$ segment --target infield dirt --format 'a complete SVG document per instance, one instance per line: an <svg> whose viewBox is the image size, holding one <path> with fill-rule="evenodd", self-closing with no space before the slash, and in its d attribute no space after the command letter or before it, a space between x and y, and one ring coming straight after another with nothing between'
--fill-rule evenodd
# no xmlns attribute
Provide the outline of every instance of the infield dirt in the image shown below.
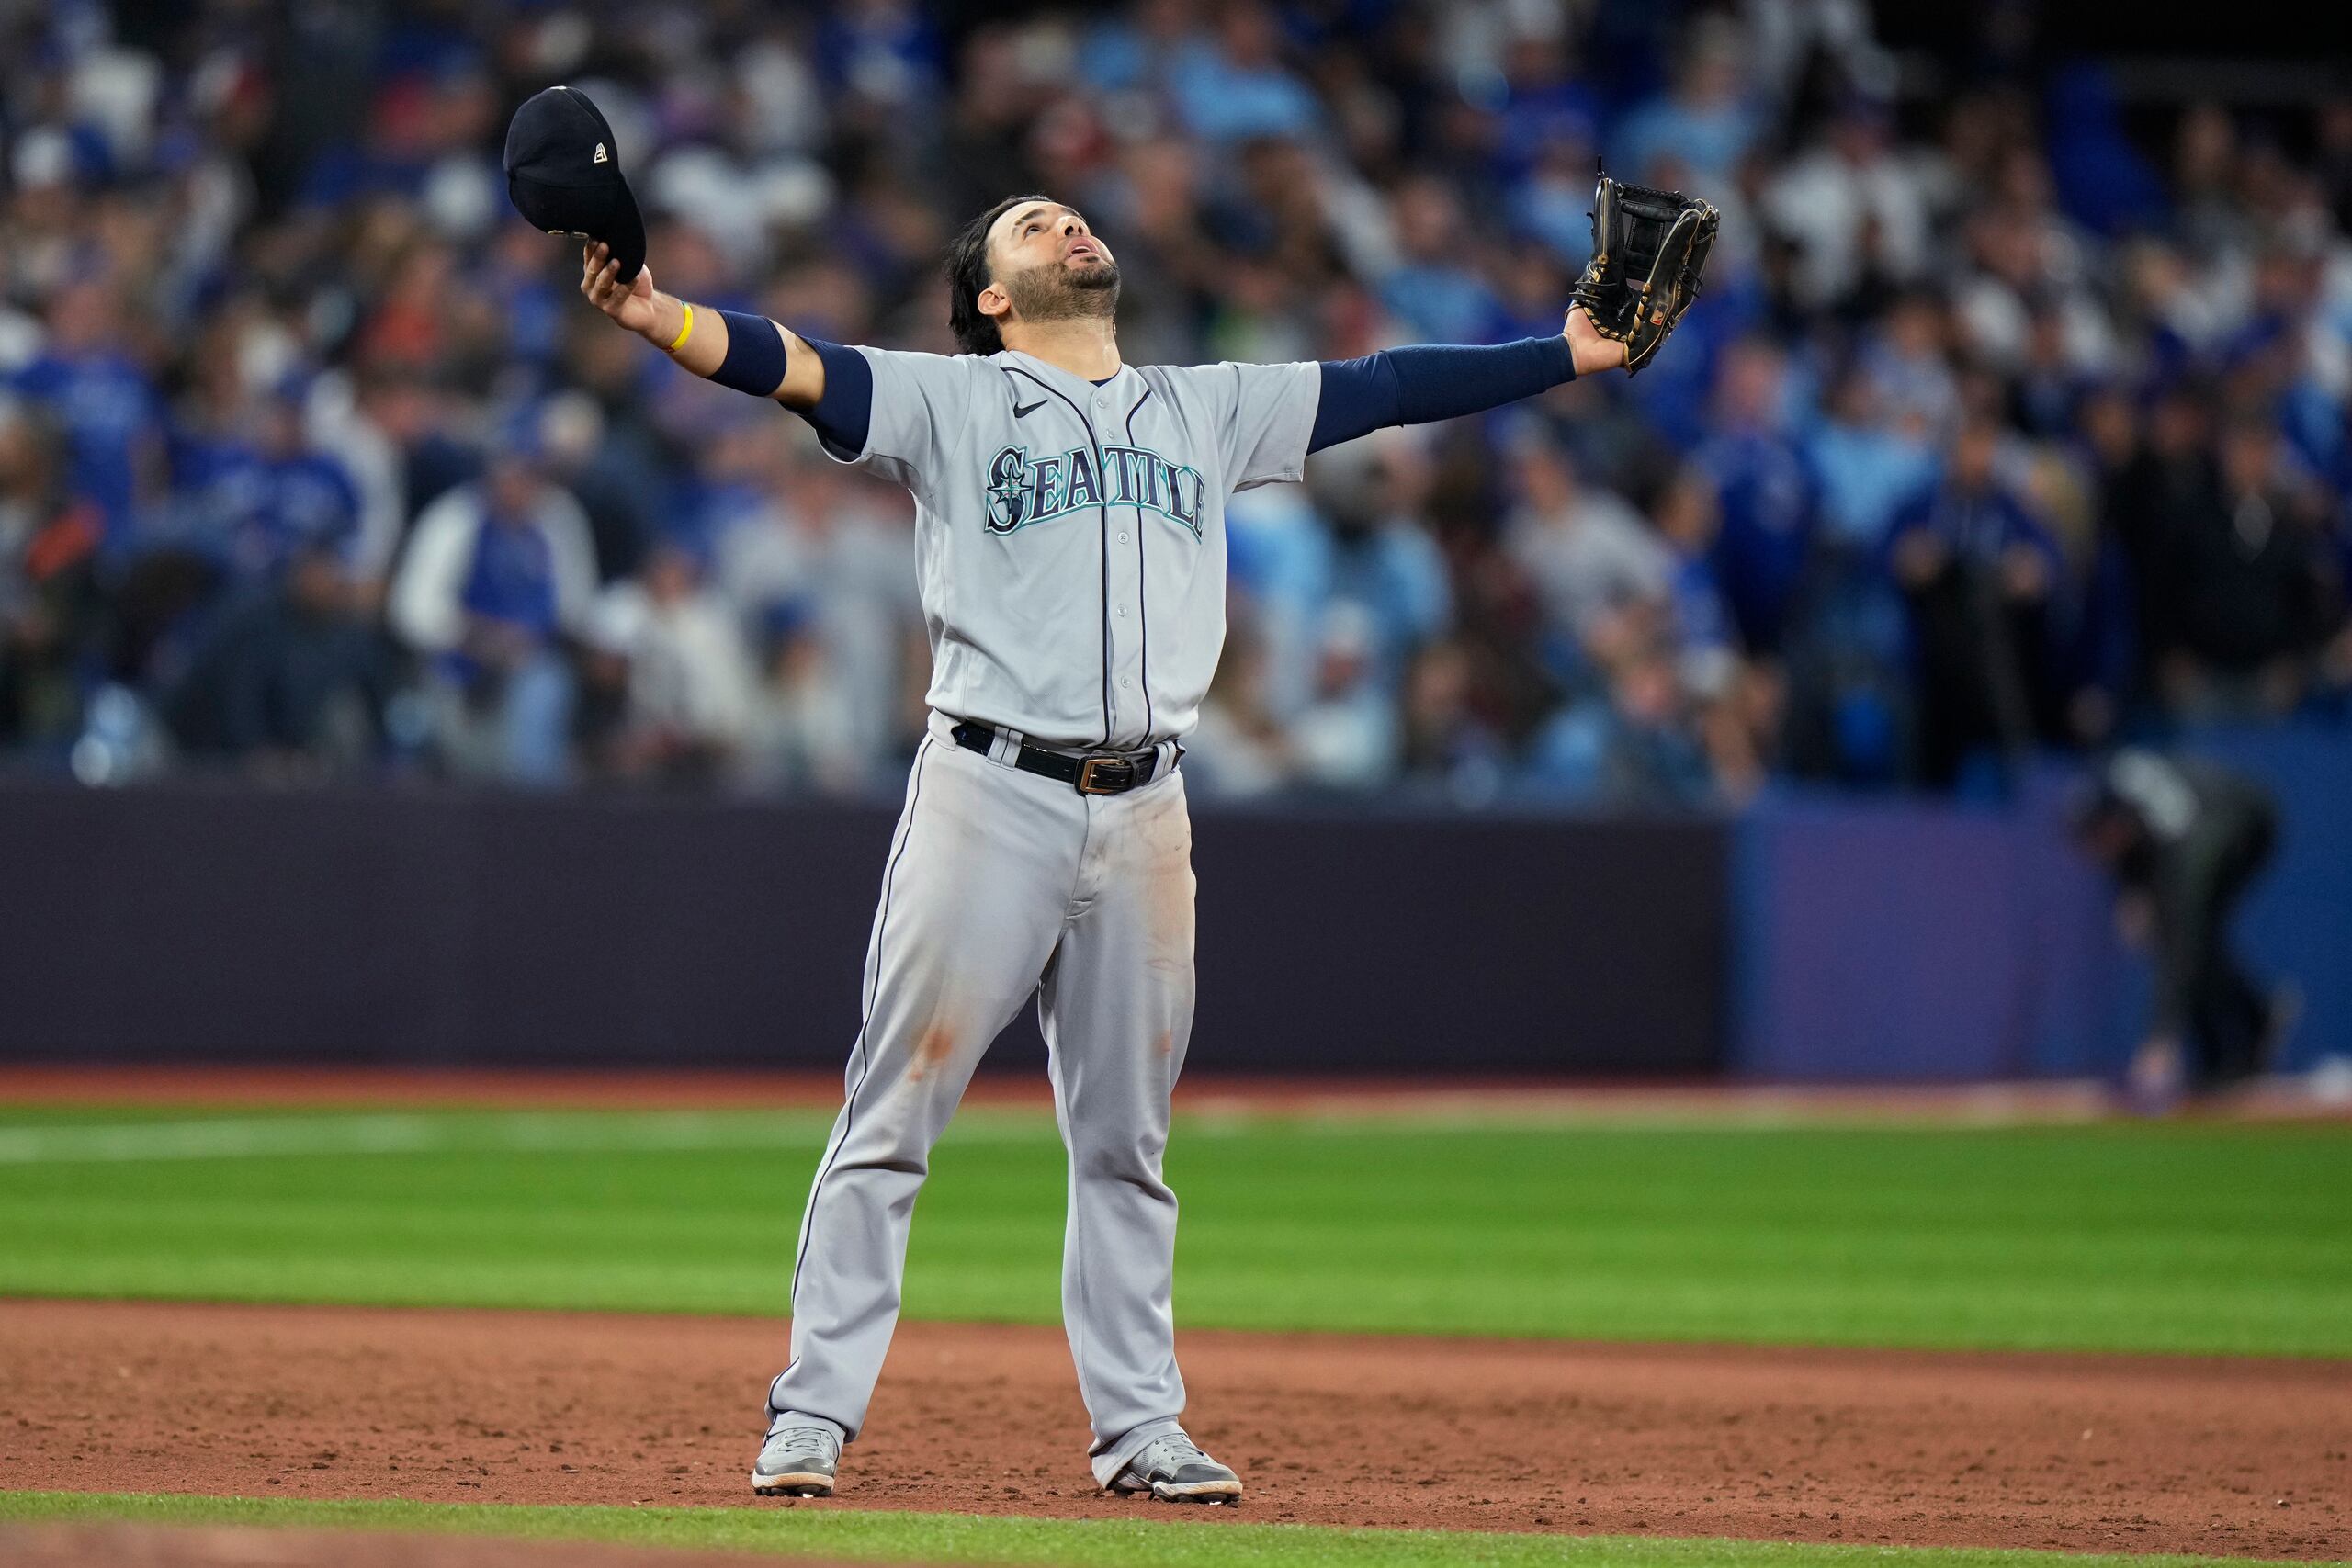
<svg viewBox="0 0 2352 1568"><path fill-rule="evenodd" d="M1243 1472L1250 1493L1239 1518L1305 1523L2323 1558L2352 1553L2352 1362L1605 1346L1541 1342L1198 1333L1182 1337L1193 1435ZM0 1301L0 1476L26 1488L509 1503L855 1507L1089 1517L1162 1506L1102 1495L1084 1469L1085 1426L1059 1333L1027 1326L903 1325L864 1436L845 1455L842 1495L827 1503L760 1503L746 1489L764 1384L785 1353L785 1325L765 1320L483 1312Z"/></svg>

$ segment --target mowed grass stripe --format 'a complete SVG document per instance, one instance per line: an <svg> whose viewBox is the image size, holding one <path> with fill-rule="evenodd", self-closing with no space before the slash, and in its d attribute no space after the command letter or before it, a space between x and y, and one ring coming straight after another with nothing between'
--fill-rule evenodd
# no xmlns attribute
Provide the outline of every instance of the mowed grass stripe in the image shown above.
<svg viewBox="0 0 2352 1568"><path fill-rule="evenodd" d="M1179 1123L1168 1167L1184 1204L1177 1307L1187 1326L1842 1345L2352 1356L2352 1130L2335 1126L2108 1125L2016 1129L1703 1128L1612 1124L1451 1127L1225 1117ZM1 1111L0 1293L776 1314L786 1300L792 1237L829 1120L820 1112L438 1112L201 1115ZM913 1317L1046 1323L1057 1319L1064 1156L1046 1115L974 1106L948 1132L914 1225L906 1310ZM143 1137L169 1157L134 1157Z"/></svg>
<svg viewBox="0 0 2352 1568"><path fill-rule="evenodd" d="M500 1150L535 1152L797 1148L824 1138L832 1115L807 1111L584 1113L547 1111L413 1112L227 1116L86 1122L77 1119L25 1126L0 1126L0 1166L259 1158L305 1155L350 1156ZM978 1107L959 1121L958 1136L965 1142L1036 1139L1039 1116Z"/></svg>
<svg viewBox="0 0 2352 1568"><path fill-rule="evenodd" d="M812 1508L700 1509L424 1504L394 1501L330 1502L143 1495L0 1492L0 1523L53 1520L419 1531L865 1561L1072 1568L2219 1568L2266 1560L2168 1555L2073 1554L2030 1551L1796 1544L1707 1538L1582 1537L1476 1532L1395 1531L1170 1519L1065 1520Z"/></svg>

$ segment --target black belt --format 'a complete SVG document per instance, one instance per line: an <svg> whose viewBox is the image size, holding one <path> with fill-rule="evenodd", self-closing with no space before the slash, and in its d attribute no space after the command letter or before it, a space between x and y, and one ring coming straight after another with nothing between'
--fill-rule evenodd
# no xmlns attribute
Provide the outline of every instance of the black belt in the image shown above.
<svg viewBox="0 0 2352 1568"><path fill-rule="evenodd" d="M1075 755L1042 749L1023 741L1019 745L1012 764L1016 768L1075 786L1081 795L1118 795L1150 782L1158 770L1158 748L1136 752ZM976 721L955 722L950 734L962 749L989 753L1002 731L991 725Z"/></svg>

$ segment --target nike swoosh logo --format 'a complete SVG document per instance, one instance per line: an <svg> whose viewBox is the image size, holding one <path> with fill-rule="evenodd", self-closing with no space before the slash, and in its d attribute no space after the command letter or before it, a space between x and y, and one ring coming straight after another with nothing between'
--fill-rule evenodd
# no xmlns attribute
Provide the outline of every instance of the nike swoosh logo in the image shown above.
<svg viewBox="0 0 2352 1568"><path fill-rule="evenodd" d="M1042 399L1035 402L1025 405L1016 405L1013 413L1015 419L1025 418L1028 414L1044 406L1049 400Z"/></svg>

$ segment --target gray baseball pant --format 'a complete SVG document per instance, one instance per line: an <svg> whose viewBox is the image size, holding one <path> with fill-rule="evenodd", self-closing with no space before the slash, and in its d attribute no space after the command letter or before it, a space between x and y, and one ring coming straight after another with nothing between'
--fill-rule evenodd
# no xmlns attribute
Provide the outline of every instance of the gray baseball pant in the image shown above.
<svg viewBox="0 0 2352 1568"><path fill-rule="evenodd" d="M1177 1199L1161 1177L1172 1087L1182 1066L1194 1009L1193 898L1189 809L1170 742L1152 782L1118 795L1081 795L1069 784L1013 769L1002 741L989 754L960 749L937 714L916 756L887 869L865 969L865 1021L846 1067L846 1092L805 1209L792 1287L791 1365L771 1383L770 1409L823 1419L853 1440L862 1427L898 1316L910 1217L933 1147L987 1048L1035 989L1069 1176L1062 1292L1066 1330L1092 1429L1091 1469L1105 1485L1148 1440L1177 1426L1185 1396L1174 1353L1171 1295Z"/></svg>

